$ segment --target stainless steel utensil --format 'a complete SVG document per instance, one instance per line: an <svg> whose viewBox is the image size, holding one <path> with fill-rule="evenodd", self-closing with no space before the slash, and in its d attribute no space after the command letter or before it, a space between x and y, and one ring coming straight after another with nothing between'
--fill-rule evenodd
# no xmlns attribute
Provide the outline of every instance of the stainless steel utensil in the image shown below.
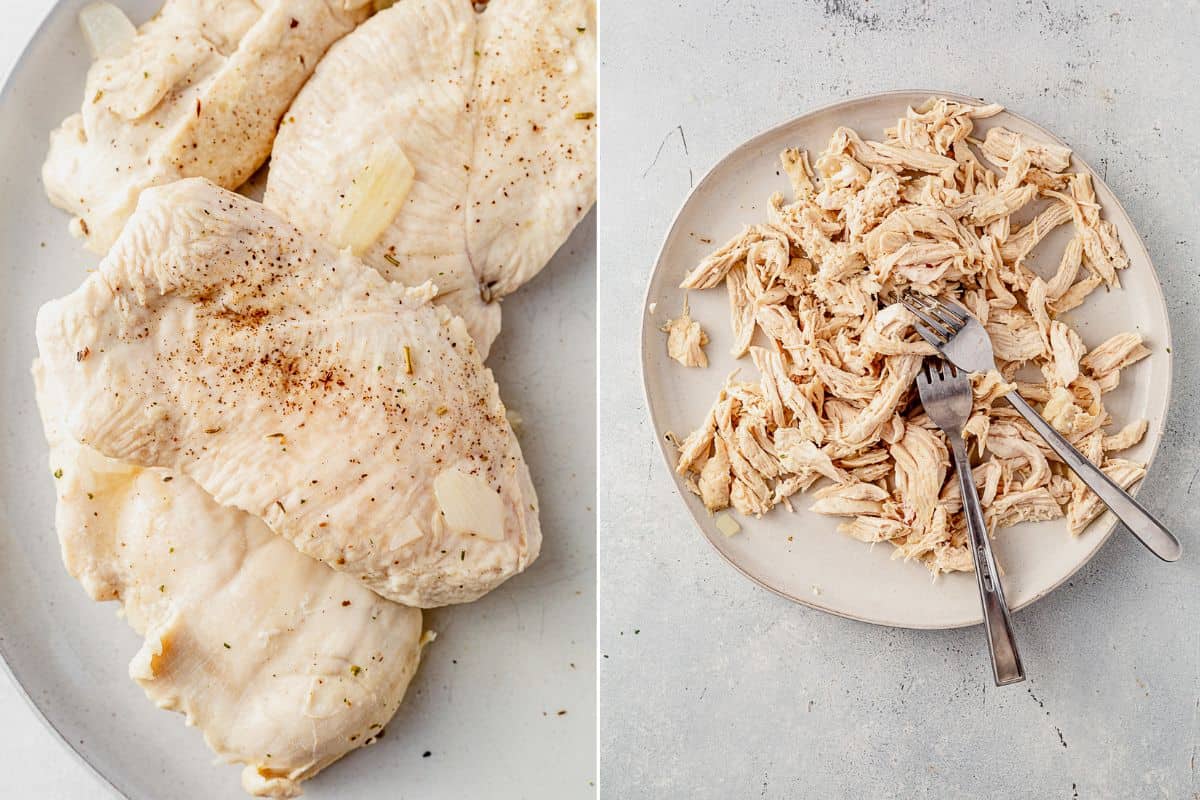
<svg viewBox="0 0 1200 800"><path fill-rule="evenodd" d="M1011 619L1000 576L991 548L983 513L961 431L969 418L973 403L972 389L967 373L958 371L949 363L937 358L927 358L916 380L921 402L930 419L944 432L951 449L969 532L970 544L981 601L995 683L999 686L1023 681L1025 676L1012 628Z"/></svg>
<svg viewBox="0 0 1200 800"><path fill-rule="evenodd" d="M1176 561L1181 553L1181 546L1177 538L1128 494L1066 440L1016 392L1012 391L1003 396L1023 416L1057 454L1149 550L1164 561ZM930 297L909 291L902 294L901 301L918 319L916 331L958 369L973 373L996 369L990 338L982 325L962 306L950 300Z"/></svg>

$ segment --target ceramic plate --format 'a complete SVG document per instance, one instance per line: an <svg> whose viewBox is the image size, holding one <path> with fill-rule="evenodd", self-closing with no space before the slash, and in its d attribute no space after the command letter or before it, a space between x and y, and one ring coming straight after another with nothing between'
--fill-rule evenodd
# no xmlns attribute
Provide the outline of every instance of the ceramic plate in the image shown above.
<svg viewBox="0 0 1200 800"><path fill-rule="evenodd" d="M576 435L577 421L594 410L594 218L588 218L537 280L505 302L505 329L489 358L507 404L531 421L519 436L539 493L545 539L540 559L527 571L477 603L429 613L426 624L438 632L399 712L378 744L353 753L305 785L310 798L525 797L531 785L556 798L593 797L595 732L594 643L594 443ZM54 527L53 489L28 367L35 355L34 318L40 303L73 290L97 260L67 235L68 216L46 202L39 177L50 130L79 106L89 59L75 17L87 0L65 0L51 12L14 69L0 99L0 270L4 287L0 295L0 409L5 422L0 437L0 653L37 708L66 741L121 793L137 800L221 800L247 797L239 788L239 767L215 764L198 731L184 727L182 716L155 709L127 675L127 665L141 641L114 612L116 605L93 603L62 567ZM149 18L161 0L117 0L137 22Z"/></svg>
<svg viewBox="0 0 1200 800"><path fill-rule="evenodd" d="M820 152L837 126L856 128L866 139L878 139L908 108L935 94L970 102L980 101L944 92L908 91L871 95L816 110L756 136L723 158L696 186L682 206L664 242L648 288L642 328L643 377L652 421L666 462L673 467L676 452L663 438L668 431L684 436L701 422L726 376L739 366L751 376L758 374L749 359L735 360L728 354L732 339L725 289L689 292L692 314L711 336L708 369L686 369L668 358L660 324L679 313L684 297L677 284L702 258L749 223L765 220L767 200L773 192L791 193L777 157L786 146ZM761 585L792 600L836 614L880 624L916 628L949 628L982 622L974 576L965 572L932 579L923 564L892 560L893 548L888 544L867 545L835 532L839 519L807 512L810 502L803 494L793 497L794 514L779 506L761 519L737 518L743 530L729 539L720 533L699 499L675 476L680 495L706 539L736 568ZM1124 455L1148 463L1163 435L1171 377L1170 333L1165 304L1154 269L1131 220L1099 176L1076 157L1071 169L1090 171L1106 217L1115 223L1132 263L1121 275L1123 290L1096 293L1066 318L1091 348L1119 331L1139 331L1153 354L1123 373L1120 388L1106 396L1106 406L1119 424L1142 416L1150 422L1144 442ZM1107 512L1076 539L1067 534L1063 520L1003 529L994 544L1011 606L1018 609L1046 595L1086 563L1114 530L1115 519ZM1058 229L1036 250L1030 266L1044 275L1052 274L1069 235L1069 224ZM1008 112L977 123L976 136L997 124L1047 141L1059 139L1030 121Z"/></svg>

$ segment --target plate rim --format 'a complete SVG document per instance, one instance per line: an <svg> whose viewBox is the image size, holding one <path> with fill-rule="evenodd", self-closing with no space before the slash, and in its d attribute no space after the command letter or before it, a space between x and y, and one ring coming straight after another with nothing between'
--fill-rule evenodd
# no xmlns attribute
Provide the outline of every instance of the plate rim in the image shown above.
<svg viewBox="0 0 1200 800"><path fill-rule="evenodd" d="M129 795L115 780L90 761L83 753L54 723L27 689L24 683L13 669L10 663L6 642L0 637L0 666L27 706L56 741L82 765L104 788L119 798L128 799ZM54 0L28 38L11 66L0 90L0 110L12 102L11 96L18 74L28 69L28 59L33 46L43 38L51 24L62 13L65 6L64 0Z"/></svg>
<svg viewBox="0 0 1200 800"><path fill-rule="evenodd" d="M663 236L643 294L639 332L642 393L654 440L681 502L692 525L715 552L739 573L758 586L791 602L840 617L878 626L918 630L947 630L972 627L983 623L982 615L970 621L921 625L863 616L841 610L770 584L751 573L722 550L689 507L682 482L675 473L668 444L658 432L660 425L651 396L648 377L649 343L657 329L651 330L653 322L648 310L655 278L663 268L664 255L680 224L682 215L699 191L714 178L714 174L740 153L811 117L865 101L881 101L915 95L944 98L975 104L989 101L957 92L913 88L890 90L846 97L814 107L762 130L735 145L714 162L683 198ZM1167 356L1167 372L1164 397L1170 398L1174 379L1174 360L1170 319L1160 277L1138 228L1116 194L1096 171L1066 141L1039 123L1012 110L1005 104L1003 112L1045 134L1050 140L1071 150L1072 157L1091 177L1094 183L1104 187L1114 199L1113 206L1130 221L1136 242L1123 242L1127 250L1135 248L1150 266L1154 290L1165 325L1164 349ZM1121 522L1107 510L1103 513L1110 518L1107 528L1097 536L1091 549L1059 580L1012 608L1013 614L1033 605L1072 579L1106 544ZM1170 410L1169 404L1155 427L1155 436L1146 464L1146 476L1129 491L1136 496L1149 478L1165 435Z"/></svg>

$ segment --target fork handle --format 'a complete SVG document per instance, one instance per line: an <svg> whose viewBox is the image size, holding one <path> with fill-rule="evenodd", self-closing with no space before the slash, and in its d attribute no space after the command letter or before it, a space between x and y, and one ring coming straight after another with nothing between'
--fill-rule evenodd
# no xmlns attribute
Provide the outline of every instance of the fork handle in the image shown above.
<svg viewBox="0 0 1200 800"><path fill-rule="evenodd" d="M970 538L970 544L981 601L995 684L999 686L1024 681L1025 674L1016 643L1009 610L990 543L980 501L962 435L948 435L951 446Z"/></svg>
<svg viewBox="0 0 1200 800"><path fill-rule="evenodd" d="M1166 529L1164 525L1149 513L1124 490L1066 440L1016 392L1012 391L1005 395L1010 404L1025 418L1055 452L1119 519L1142 544L1160 559L1171 563L1181 556L1181 545L1177 538Z"/></svg>

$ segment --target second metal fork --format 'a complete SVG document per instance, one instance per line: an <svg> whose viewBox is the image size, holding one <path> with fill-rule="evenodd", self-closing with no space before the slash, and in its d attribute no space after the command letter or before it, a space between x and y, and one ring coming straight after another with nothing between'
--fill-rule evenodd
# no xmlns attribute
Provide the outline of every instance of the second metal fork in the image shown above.
<svg viewBox="0 0 1200 800"><path fill-rule="evenodd" d="M944 432L951 449L959 483L982 606L995 683L999 686L1019 682L1025 678L998 569L992 552L981 505L961 431L969 418L973 403L971 384L966 372L957 371L950 363L928 357L916 380L921 402L930 419Z"/></svg>
<svg viewBox="0 0 1200 800"><path fill-rule="evenodd" d="M1081 453L1014 390L1003 395L1059 457L1097 496L1144 546L1164 561L1175 561L1180 557L1181 547L1177 538L1126 491ZM962 306L949 299L931 297L909 291L901 295L901 301L917 319L915 330L948 361L959 369L969 373L984 372L996 368L991 340L984 326Z"/></svg>

